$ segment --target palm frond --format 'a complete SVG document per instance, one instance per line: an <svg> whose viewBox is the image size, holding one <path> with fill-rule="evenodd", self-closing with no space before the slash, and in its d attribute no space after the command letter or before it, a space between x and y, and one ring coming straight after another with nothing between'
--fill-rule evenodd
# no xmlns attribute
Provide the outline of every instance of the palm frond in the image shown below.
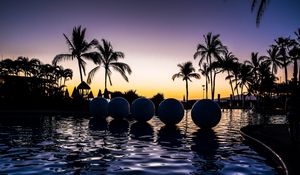
<svg viewBox="0 0 300 175"><path fill-rule="evenodd" d="M125 80L126 81L128 82L129 80L127 76L126 75L126 69L125 71L124 67L122 67L115 65L111 65L113 69L120 73L121 75Z"/></svg>
<svg viewBox="0 0 300 175"><path fill-rule="evenodd" d="M256 5L257 0L252 0L251 11L253 12Z"/></svg>
<svg viewBox="0 0 300 175"><path fill-rule="evenodd" d="M122 52L118 51L113 53L115 54L115 55L120 58L124 58L125 56L126 55Z"/></svg>
<svg viewBox="0 0 300 175"><path fill-rule="evenodd" d="M229 75L225 77L225 80L229 80L234 77L233 75Z"/></svg>
<svg viewBox="0 0 300 175"><path fill-rule="evenodd" d="M57 65L58 62L65 60L73 60L73 56L70 54L58 54L60 55L56 55L52 61L52 65Z"/></svg>
<svg viewBox="0 0 300 175"><path fill-rule="evenodd" d="M96 72L99 70L100 66L97 66L91 70L88 74L87 83L90 84Z"/></svg>
<svg viewBox="0 0 300 175"><path fill-rule="evenodd" d="M88 60L90 60L94 62L94 64L102 65L101 64L102 62L100 58L100 54L97 52L88 52L90 53L85 53L81 55L83 57L87 59Z"/></svg>
<svg viewBox="0 0 300 175"><path fill-rule="evenodd" d="M201 78L199 74L197 73L192 73L188 75L190 76L188 77L191 77L196 79L200 79Z"/></svg>
<svg viewBox="0 0 300 175"><path fill-rule="evenodd" d="M125 63L119 62L114 62L110 64L114 67L119 67L122 71L127 72L129 73L127 74L131 74L132 72L132 71L129 65Z"/></svg>
<svg viewBox="0 0 300 175"><path fill-rule="evenodd" d="M173 82L176 78L180 78L185 76L181 73L177 73L173 75L172 78Z"/></svg>
<svg viewBox="0 0 300 175"><path fill-rule="evenodd" d="M69 50L71 51L75 50L75 47L70 40L65 34L62 35L65 37L67 45L69 46Z"/></svg>
<svg viewBox="0 0 300 175"><path fill-rule="evenodd" d="M260 23L260 21L265 10L267 5L267 0L261 0L257 13L256 20L257 27Z"/></svg>
<svg viewBox="0 0 300 175"><path fill-rule="evenodd" d="M93 39L89 44L88 42L88 48L92 47L90 46L95 46L99 44L99 41L97 39Z"/></svg>

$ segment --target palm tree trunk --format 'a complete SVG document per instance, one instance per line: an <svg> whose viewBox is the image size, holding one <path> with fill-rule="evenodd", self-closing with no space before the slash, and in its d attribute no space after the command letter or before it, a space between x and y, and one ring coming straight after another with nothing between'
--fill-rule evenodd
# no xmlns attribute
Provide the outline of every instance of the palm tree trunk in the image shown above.
<svg viewBox="0 0 300 175"><path fill-rule="evenodd" d="M297 84L297 80L298 68L297 59L294 59L294 69L293 76L294 86L296 90Z"/></svg>
<svg viewBox="0 0 300 175"><path fill-rule="evenodd" d="M83 82L82 69L81 71L80 60L80 56L77 56L78 64L79 66L79 70L81 82Z"/></svg>
<svg viewBox="0 0 300 175"><path fill-rule="evenodd" d="M105 67L105 89L107 89L107 69Z"/></svg>
<svg viewBox="0 0 300 175"><path fill-rule="evenodd" d="M213 100L214 99L213 92L213 78L212 71L210 71L211 87L211 99ZM209 60L209 67L211 67L211 58L212 57L208 56Z"/></svg>
<svg viewBox="0 0 300 175"><path fill-rule="evenodd" d="M215 88L215 81L216 77L216 73L214 70L214 73L211 86L212 86L212 93L211 91L212 96L212 100L214 100Z"/></svg>
<svg viewBox="0 0 300 175"><path fill-rule="evenodd" d="M208 99L208 77L206 77L206 90L205 88L206 92L206 99Z"/></svg>
<svg viewBox="0 0 300 175"><path fill-rule="evenodd" d="M237 95L237 100L239 100L239 93L237 81L237 75L235 78L236 82L236 86L235 84Z"/></svg>
<svg viewBox="0 0 300 175"><path fill-rule="evenodd" d="M188 102L188 80L186 80L186 102Z"/></svg>
<svg viewBox="0 0 300 175"><path fill-rule="evenodd" d="M244 104L243 95L243 84L241 87L241 95L240 95L242 103L242 107L244 108Z"/></svg>
<svg viewBox="0 0 300 175"><path fill-rule="evenodd" d="M231 88L233 99L234 97L235 99L234 94L235 96L234 91L231 78L230 77L230 72L228 71L229 80Z"/></svg>
<svg viewBox="0 0 300 175"><path fill-rule="evenodd" d="M107 88L107 80L108 74L107 73L107 69L105 66L105 84L104 95L103 93L104 98L108 99L109 98L109 94Z"/></svg>
<svg viewBox="0 0 300 175"><path fill-rule="evenodd" d="M284 63L285 75L285 82L287 86L288 81L288 77L287 68L286 59L284 59Z"/></svg>

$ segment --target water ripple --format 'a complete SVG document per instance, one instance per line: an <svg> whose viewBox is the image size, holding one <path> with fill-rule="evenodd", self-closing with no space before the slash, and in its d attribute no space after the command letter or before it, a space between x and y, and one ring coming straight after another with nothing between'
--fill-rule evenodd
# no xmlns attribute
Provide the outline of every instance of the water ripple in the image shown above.
<svg viewBox="0 0 300 175"><path fill-rule="evenodd" d="M256 124L262 121L261 116L237 110L223 112L220 124L212 130L202 130L196 127L191 120L189 112L178 126L166 126L156 117L146 123L123 120L119 121L110 118L106 120L86 117L67 117L51 116L35 117L30 123L21 118L0 118L0 173L9 174L104 174L277 174L276 170L270 165L268 160L261 156L245 143L239 133L240 127L250 124ZM285 118L280 116L268 117L268 123L285 123Z"/></svg>

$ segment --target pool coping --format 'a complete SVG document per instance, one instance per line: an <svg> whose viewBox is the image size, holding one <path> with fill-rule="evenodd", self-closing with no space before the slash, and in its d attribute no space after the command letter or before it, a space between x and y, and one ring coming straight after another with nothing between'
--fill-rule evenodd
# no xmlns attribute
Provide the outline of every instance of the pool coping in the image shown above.
<svg viewBox="0 0 300 175"><path fill-rule="evenodd" d="M269 146L262 141L247 134L243 131L247 126L246 127L242 127L240 130L240 134L247 140L256 144L256 146L257 146L263 149L262 151L264 151L267 155L271 157L273 161L274 161L281 167L280 170L283 170L279 172L285 175L289 175L289 171L286 164L283 160L279 155L278 153L277 153Z"/></svg>

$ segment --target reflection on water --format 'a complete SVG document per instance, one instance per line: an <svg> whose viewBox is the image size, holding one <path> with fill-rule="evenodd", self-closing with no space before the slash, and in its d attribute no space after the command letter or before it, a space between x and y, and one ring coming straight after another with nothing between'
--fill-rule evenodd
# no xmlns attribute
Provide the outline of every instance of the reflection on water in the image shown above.
<svg viewBox="0 0 300 175"><path fill-rule="evenodd" d="M111 120L108 126L110 133L117 135L127 135L127 133L129 130L129 122L126 120L117 120L113 119L115 120Z"/></svg>
<svg viewBox="0 0 300 175"><path fill-rule="evenodd" d="M267 123L284 123L286 119L282 116L263 116L239 110L228 111L222 112L222 118L220 124L212 130L203 130L196 127L191 120L189 112L178 126L165 126L155 117L147 123L142 123L124 120L101 119L85 117L36 116L32 117L0 117L0 173L19 174L77 174L81 173L100 174L213 174L276 174L275 170L268 164L266 159L257 154L254 150L244 143L239 133L240 127L250 124Z"/></svg>
<svg viewBox="0 0 300 175"><path fill-rule="evenodd" d="M136 122L132 124L131 123L130 131L131 137L132 139L136 139L142 141L154 141L154 131L152 126L147 122Z"/></svg>
<svg viewBox="0 0 300 175"><path fill-rule="evenodd" d="M214 156L216 153L217 148L218 150L219 144L216 134L213 130L207 130L199 129L197 132L193 133L194 137L193 138L194 143L191 146L191 150L195 151L198 155L204 157L204 158Z"/></svg>
<svg viewBox="0 0 300 175"><path fill-rule="evenodd" d="M176 147L180 147L182 144L182 140L183 134L182 136L181 131L179 127L171 125L166 125L162 127L161 128L158 132L158 137L157 141L160 145L172 148Z"/></svg>

